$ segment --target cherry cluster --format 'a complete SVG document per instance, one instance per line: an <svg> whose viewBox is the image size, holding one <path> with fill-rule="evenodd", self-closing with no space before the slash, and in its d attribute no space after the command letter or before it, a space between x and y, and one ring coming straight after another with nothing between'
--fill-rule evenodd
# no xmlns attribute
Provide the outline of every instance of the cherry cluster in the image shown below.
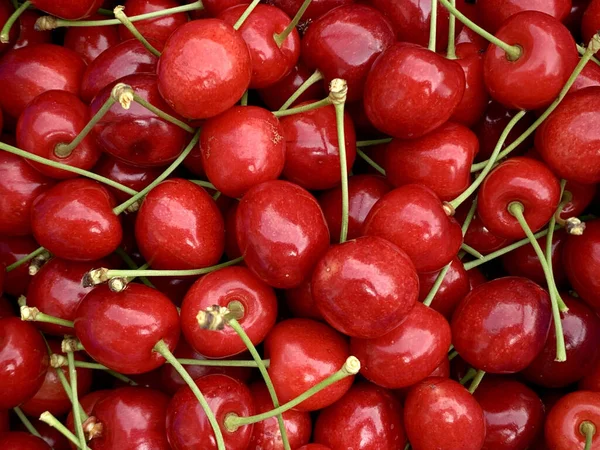
<svg viewBox="0 0 600 450"><path fill-rule="evenodd" d="M197 1L157 0L0 0L0 193L0 450L549 450L600 449L600 219L596 215L600 200L600 65L600 0L209 0Z"/></svg>

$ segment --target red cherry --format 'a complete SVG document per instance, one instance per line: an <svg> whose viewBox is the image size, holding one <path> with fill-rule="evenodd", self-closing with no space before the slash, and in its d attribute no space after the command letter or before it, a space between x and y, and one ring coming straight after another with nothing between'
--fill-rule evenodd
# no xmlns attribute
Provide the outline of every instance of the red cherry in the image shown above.
<svg viewBox="0 0 600 450"><path fill-rule="evenodd" d="M568 93L573 93L578 91L587 87L596 86L600 86L600 67L596 64L586 64L581 72L570 89Z"/></svg>
<svg viewBox="0 0 600 450"><path fill-rule="evenodd" d="M13 431L13 432L0 433L0 447L4 450L52 450L50 446L42 439L26 432L17 432Z"/></svg>
<svg viewBox="0 0 600 450"><path fill-rule="evenodd" d="M241 97L249 85L252 70L249 52L246 44L240 35L230 26L219 20L213 19L204 19L190 22L179 27L169 38L160 58L157 70L159 90L166 101L173 109L183 116L192 119L199 119L212 117L225 111L234 105Z"/></svg>
<svg viewBox="0 0 600 450"><path fill-rule="evenodd" d="M79 399L82 408L88 416L92 413L94 406L101 400L105 398L114 391L106 389L108 390L98 390L91 392ZM75 432L72 410L68 415L66 419L65 424L70 431Z"/></svg>
<svg viewBox="0 0 600 450"><path fill-rule="evenodd" d="M6 267L20 260L40 247L30 236L16 237L9 237L0 235L0 265ZM28 272L29 262L21 265L5 275L4 284L4 292L17 297L26 293L31 277Z"/></svg>
<svg viewBox="0 0 600 450"><path fill-rule="evenodd" d="M446 378L438 378L434 377L425 380L415 386L409 393L405 403L404 422L407 436L414 450L429 450L435 448L443 448L447 450L474 450L481 449L484 442L486 431L483 411L477 402L462 385Z"/></svg>
<svg viewBox="0 0 600 450"><path fill-rule="evenodd" d="M324 321L323 317L316 305L313 298L311 286L312 282L311 277L308 277L301 285L295 288L285 290L284 294L287 307L295 318L300 318L313 319L319 321Z"/></svg>
<svg viewBox="0 0 600 450"><path fill-rule="evenodd" d="M581 430L582 423L587 422L594 425L594 430L596 430L600 421L600 393L585 391L578 391L566 395L559 400L552 408L546 417L545 428L545 436L548 447L554 450L570 450L576 448L584 448L586 439ZM593 449L597 448L597 432L595 432L591 448Z"/></svg>
<svg viewBox="0 0 600 450"><path fill-rule="evenodd" d="M270 110L278 110L313 73L300 61L288 74L272 85L268 87L258 90L260 97ZM310 86L302 95L289 106L293 107L298 105L298 104L321 99L326 95L322 83L315 83Z"/></svg>
<svg viewBox="0 0 600 450"><path fill-rule="evenodd" d="M16 49L32 45L47 43L52 43L52 35L51 31L39 30L35 28L36 21L40 18L40 14L38 12L31 10L26 10L19 16L19 35L17 40L12 48ZM5 22L0 19L0 23L5 23Z"/></svg>
<svg viewBox="0 0 600 450"><path fill-rule="evenodd" d="M15 317L0 318L0 409L9 409L17 406L33 397L43 384L48 367L49 359L45 344L40 333L33 325Z"/></svg>
<svg viewBox="0 0 600 450"><path fill-rule="evenodd" d="M189 17L184 13L178 13L158 18L140 21L135 24L139 32L147 39L153 39L164 44L170 35L179 27L187 22ZM126 15L131 16L144 14L180 6L180 3L174 0L126 0L124 4ZM121 41L134 37L124 26L119 26L118 30Z"/></svg>
<svg viewBox="0 0 600 450"><path fill-rule="evenodd" d="M476 287L487 282L488 280L479 269L475 268L468 271L467 272L469 279L470 286L470 290L472 290Z"/></svg>
<svg viewBox="0 0 600 450"><path fill-rule="evenodd" d="M565 220L571 217L579 216L592 202L597 192L597 185L583 184L575 182L566 182L565 191L572 193L572 198L569 202L565 204L560 215L561 218Z"/></svg>
<svg viewBox="0 0 600 450"><path fill-rule="evenodd" d="M548 335L552 319L548 293L530 280L517 277L506 277L491 281L477 287L468 294L458 306L451 321L453 343L460 356L475 368L493 373L512 373L520 371L529 365L541 351Z"/></svg>
<svg viewBox="0 0 600 450"><path fill-rule="evenodd" d="M374 205L366 219L363 228L363 234L382 237L397 245L409 255L418 272L428 272L440 269L451 261L457 254L462 243L462 234L459 224L445 213L441 202L434 192L425 186L414 184L408 184L393 190L385 195Z"/></svg>
<svg viewBox="0 0 600 450"><path fill-rule="evenodd" d="M246 0L204 0L203 3L204 9L210 17L215 17L227 9L241 4L247 4Z"/></svg>
<svg viewBox="0 0 600 450"><path fill-rule="evenodd" d="M365 109L369 119L377 129L399 139L418 138L437 128L449 119L463 97L465 86L464 72L459 64L417 45L402 42L393 45L380 55L373 65L366 82L364 96Z"/></svg>
<svg viewBox="0 0 600 450"><path fill-rule="evenodd" d="M236 219L239 202L237 202L226 212L225 219L225 253L229 259L234 259L242 256L237 242Z"/></svg>
<svg viewBox="0 0 600 450"><path fill-rule="evenodd" d="M349 355L349 347L345 338L327 325L307 319L290 319L278 323L271 331L264 342L265 357L270 358L270 364L268 371L278 396L280 403L285 403L295 398L321 381L334 374L342 367ZM314 411L332 404L341 398L348 390L352 384L354 376L348 376L307 399L294 408L299 411Z"/></svg>
<svg viewBox="0 0 600 450"><path fill-rule="evenodd" d="M54 450L71 450L71 444L69 440L58 431L45 423L38 420L32 421L33 425L40 435L41 438ZM25 426L21 424L21 425L16 427L18 431L28 432Z"/></svg>
<svg viewBox="0 0 600 450"><path fill-rule="evenodd" d="M185 385L173 397L168 405L166 423L168 439L173 450L201 449L212 450L217 448L216 440L212 429L205 414L196 398L189 387ZM251 416L256 412L250 390L242 383L225 375L215 374L205 376L194 381L204 396L220 427L222 427L226 416L233 413L239 416ZM224 431L223 434L226 450L247 450L253 431L253 425L239 427L235 432Z"/></svg>
<svg viewBox="0 0 600 450"><path fill-rule="evenodd" d="M117 26L97 26L95 27L67 27L64 39L64 47L68 48L81 55L85 62L89 65L102 53L106 50L120 43L119 32ZM96 15L91 18L96 21L106 18L100 15Z"/></svg>
<svg viewBox="0 0 600 450"><path fill-rule="evenodd" d="M478 24L491 33L496 34L503 24L508 18L522 11L538 11L549 15L555 18L559 21L563 21L567 16L571 9L571 0L533 0L479 0L476 5L477 12Z"/></svg>
<svg viewBox="0 0 600 450"><path fill-rule="evenodd" d="M172 351L176 346L179 336L179 317L176 309L169 299L158 291L140 284L130 283L125 290L119 293L112 293L106 285L97 287L84 297L78 308L75 320L75 334L92 358L114 370L127 374L140 374L157 368L164 363L164 358L152 349L162 339Z"/></svg>
<svg viewBox="0 0 600 450"><path fill-rule="evenodd" d="M464 242L476 250L485 255L505 247L510 244L512 240L496 236L487 229L477 214L475 214L467 231L464 237ZM469 202L464 202L456 211L455 218L459 223L463 223L471 206Z"/></svg>
<svg viewBox="0 0 600 450"><path fill-rule="evenodd" d="M5 24L11 15L14 13L15 9L9 0L2 0L0 3L0 23ZM9 43L0 43L0 54L1 54L10 49L11 49L17 38L17 29L14 25L10 31L9 39Z"/></svg>
<svg viewBox="0 0 600 450"><path fill-rule="evenodd" d="M307 191L289 182L279 180L266 182L254 187L242 198L237 211L236 227L238 244L248 267L264 281L271 286L278 288L291 288L299 286L301 282L309 276L318 261L328 248L330 238L325 220L317 202Z"/></svg>
<svg viewBox="0 0 600 450"><path fill-rule="evenodd" d="M114 199L106 189L97 182L82 178L77 178L70 180L63 181L37 197L33 204L32 211L32 229L37 242L57 257L77 261L93 261L104 257L112 253L120 244L122 236L122 228L118 217L113 213Z"/></svg>
<svg viewBox="0 0 600 450"><path fill-rule="evenodd" d="M466 43L474 45L480 52L484 52L487 48L490 42L478 34L467 27L463 27L461 31L456 35L456 45L462 44Z"/></svg>
<svg viewBox="0 0 600 450"><path fill-rule="evenodd" d="M103 0L31 0L34 7L47 13L60 18L70 20L76 20L85 18L98 11L98 9L102 6Z"/></svg>
<svg viewBox="0 0 600 450"><path fill-rule="evenodd" d="M333 450L379 450L397 448L402 448L406 442L406 437L404 433L402 405L388 391L372 384L363 382L355 385L336 403L328 407L321 412L315 425L315 441L327 445Z"/></svg>
<svg viewBox="0 0 600 450"><path fill-rule="evenodd" d="M313 0L310 4L302 17L303 21L307 23L312 23L329 11L337 7L349 4L353 2L353 0ZM288 16L293 17L301 7L304 0L272 0L273 4L284 11Z"/></svg>
<svg viewBox="0 0 600 450"><path fill-rule="evenodd" d="M320 444L313 444L315 443L311 444L305 445L297 449L300 450L333 450L331 448Z"/></svg>
<svg viewBox="0 0 600 450"><path fill-rule="evenodd" d="M596 0L592 0L587 7L582 17L581 30L582 35L585 42L589 42L592 38L598 31L600 28L600 1Z"/></svg>
<svg viewBox="0 0 600 450"><path fill-rule="evenodd" d="M439 377L450 378L450 360L447 358L442 358L442 360L440 363L426 378ZM406 397L414 385L413 385L402 388L396 389L393 392L394 396L404 404Z"/></svg>
<svg viewBox="0 0 600 450"><path fill-rule="evenodd" d="M15 312L12 303L4 296L0 296L0 319L7 317L15 317ZM4 272L0 270L0 279L4 278ZM0 281L0 288L2 283ZM1 426L0 429L1 432ZM1 288L0 291L1 293Z"/></svg>

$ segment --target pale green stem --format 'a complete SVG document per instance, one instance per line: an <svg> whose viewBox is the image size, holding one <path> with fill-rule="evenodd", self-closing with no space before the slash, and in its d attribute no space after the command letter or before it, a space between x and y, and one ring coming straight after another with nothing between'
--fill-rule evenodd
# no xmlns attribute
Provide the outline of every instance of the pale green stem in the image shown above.
<svg viewBox="0 0 600 450"><path fill-rule="evenodd" d="M478 370L471 383L468 390L472 395L478 387L482 380L485 375L486 372L482 370Z"/></svg>
<svg viewBox="0 0 600 450"><path fill-rule="evenodd" d="M245 21L250 15L255 8L257 7L261 0L253 0L251 4L247 7L240 17L233 26L234 29L237 30L242 26Z"/></svg>
<svg viewBox="0 0 600 450"><path fill-rule="evenodd" d="M429 41L428 49L434 52L436 51L436 45L437 23L437 14L438 0L431 0L430 28Z"/></svg>
<svg viewBox="0 0 600 450"><path fill-rule="evenodd" d="M332 103L329 97L326 98L319 101L297 107L285 110L279 111L273 111L272 114L276 117L282 117L301 113L305 112L322 107L327 106L332 104Z"/></svg>
<svg viewBox="0 0 600 450"><path fill-rule="evenodd" d="M556 223L557 215L559 215L566 204L564 200L560 202L556 212L551 218L548 225L548 230L549 230L546 241L545 255L552 280L553 286L556 290L556 284L553 272L552 249L554 230ZM568 308L562 299L558 291L555 292L559 303L559 310L564 313ZM567 181L563 179L560 183L560 198L563 199L564 190ZM551 289L552 285L547 287Z"/></svg>
<svg viewBox="0 0 600 450"><path fill-rule="evenodd" d="M41 436L29 419L23 412L20 407L14 407L13 410L15 413L19 418L27 430L33 435L41 438Z"/></svg>
<svg viewBox="0 0 600 450"><path fill-rule="evenodd" d="M455 38L456 19L453 14L449 14L449 31L448 40L447 55L447 59L453 59L451 60L457 59L456 53ZM455 7L456 0L450 0L451 6Z"/></svg>
<svg viewBox="0 0 600 450"><path fill-rule="evenodd" d="M172 116L151 104L141 97L134 92L133 97L134 101L158 116L162 119L183 129L189 133L192 134L197 131L184 122Z"/></svg>
<svg viewBox="0 0 600 450"><path fill-rule="evenodd" d="M11 29L14 24L19 18L25 10L27 10L32 3L31 1L26 1L18 8L14 12L8 19L2 28L0 32L0 43L6 44L10 42L10 38L9 37Z"/></svg>
<svg viewBox="0 0 600 450"><path fill-rule="evenodd" d="M312 0L305 0L290 23L281 33L277 33L273 36L275 41L280 48L289 34L293 31L300 21L306 10L310 5Z"/></svg>
<svg viewBox="0 0 600 450"><path fill-rule="evenodd" d="M83 448L81 445L81 441L67 428L56 418L50 412L46 411L40 416L39 420L54 428L64 436L77 447L84 450L90 450L84 442Z"/></svg>
<svg viewBox="0 0 600 450"><path fill-rule="evenodd" d="M283 111L288 109L306 90L319 81L323 80L323 74L318 70L316 70L302 85L298 87L298 88L286 101L279 109L279 111Z"/></svg>
<svg viewBox="0 0 600 450"><path fill-rule="evenodd" d="M138 267L137 265L133 260L123 249L119 247L115 252L117 255L121 257L121 258L131 270L135 270L139 268ZM154 288L155 288L153 284L145 277L139 277L143 284L144 284L149 287Z"/></svg>
<svg viewBox="0 0 600 450"><path fill-rule="evenodd" d="M475 249L468 245L464 243L461 245L461 249L463 250L470 255L476 258L480 259L484 258L484 255L483 255Z"/></svg>
<svg viewBox="0 0 600 450"><path fill-rule="evenodd" d="M367 155L359 148L357 147L356 151L359 156L360 157L372 167L376 170L381 174L385 176L386 174L385 170L378 164Z"/></svg>
<svg viewBox="0 0 600 450"><path fill-rule="evenodd" d="M32 252L21 259L17 261L6 267L6 271L7 273L12 271L36 257L43 253L45 250L46 252L45 248L41 247Z"/></svg>
<svg viewBox="0 0 600 450"><path fill-rule="evenodd" d="M392 138L384 138L380 139L371 140L357 141L356 143L357 147L365 147L378 145L390 143L392 140Z"/></svg>
<svg viewBox="0 0 600 450"><path fill-rule="evenodd" d="M427 296L423 301L424 305L429 307L440 288L446 275L450 268L452 262L450 262L441 270L436 279L430 291Z"/></svg>
<svg viewBox="0 0 600 450"><path fill-rule="evenodd" d="M246 90L243 95L241 99L240 104L242 106L247 106L248 104L248 98L249 92L250 91Z"/></svg>

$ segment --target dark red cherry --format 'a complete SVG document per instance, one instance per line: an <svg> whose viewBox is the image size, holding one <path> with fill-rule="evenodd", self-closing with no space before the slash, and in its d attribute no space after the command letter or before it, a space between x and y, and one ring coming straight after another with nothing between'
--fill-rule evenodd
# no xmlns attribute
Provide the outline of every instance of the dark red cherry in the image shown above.
<svg viewBox="0 0 600 450"><path fill-rule="evenodd" d="M590 41L597 32L600 27L600 1L596 0L592 0L587 7L583 15L582 20L581 27L581 31L583 38L586 43Z"/></svg>
<svg viewBox="0 0 600 450"><path fill-rule="evenodd" d="M560 188L558 179L542 162L526 157L516 157L507 160L498 165L485 179L481 185L478 196L477 213L482 222L489 231L499 237L518 239L525 237L525 233L517 220L509 211L510 203L519 202L524 206L524 216L530 228L535 232L539 231L549 220L556 210L560 199Z"/></svg>
<svg viewBox="0 0 600 450"><path fill-rule="evenodd" d="M106 285L96 287L80 303L75 320L75 333L88 353L97 361L116 371L128 374L140 374L157 368L164 363L164 358L152 349L162 339L172 351L176 346L179 336L179 319L177 310L167 297L156 290L137 283L130 283L125 290L119 293L111 292Z"/></svg>
<svg viewBox="0 0 600 450"><path fill-rule="evenodd" d="M484 274L477 268L475 268L468 271L467 272L469 278L470 288L472 290L476 287L487 282L488 280Z"/></svg>
<svg viewBox="0 0 600 450"><path fill-rule="evenodd" d="M387 334L375 339L362 339L352 338L350 351L361 361L361 374L374 383L385 388L395 389L413 385L431 374L447 354L451 339L450 332L450 327L444 317L436 311L417 302L414 307L398 326Z"/></svg>
<svg viewBox="0 0 600 450"><path fill-rule="evenodd" d="M438 270L450 262L457 254L462 243L462 234L459 224L445 213L441 202L434 192L425 186L414 184L408 184L393 190L382 197L373 207L366 218L363 228L364 235L373 235L382 237L395 244L407 253L413 262L418 272L428 272Z"/></svg>
<svg viewBox="0 0 600 450"><path fill-rule="evenodd" d="M303 38L302 45L302 57L308 68L317 69L323 74L326 84L337 77L346 80L348 84L348 96L347 101L355 101L362 98L367 76L373 63L378 56L395 42L395 34L389 21L379 11L367 5L353 4L337 8L327 13L311 24Z"/></svg>
<svg viewBox="0 0 600 450"><path fill-rule="evenodd" d="M296 287L311 274L313 268L328 248L330 239L327 225L317 201L307 191L292 183L277 180L263 183L251 189L242 199L238 207L236 222L237 240L247 266L264 281L271 286L284 289Z"/></svg>
<svg viewBox="0 0 600 450"><path fill-rule="evenodd" d="M370 383L361 382L355 385L337 402L323 410L320 414L315 424L315 442L325 444L333 450L378 450L398 448L402 448L406 442L403 423L403 411L400 402L388 391Z"/></svg>
<svg viewBox="0 0 600 450"><path fill-rule="evenodd" d="M239 100L249 85L252 72L250 55L246 44L240 35L230 26L221 20L211 19L204 19L190 22L181 26L170 36L161 55L157 69L159 90L168 104L181 115L190 119L199 119L212 117L227 110Z"/></svg>
<svg viewBox="0 0 600 450"><path fill-rule="evenodd" d="M19 16L19 35L17 40L12 48L16 49L32 45L47 43L52 43L52 35L51 31L37 30L35 26L36 22L40 17L40 13L33 10L26 10ZM1 20L0 18L0 23L5 23Z"/></svg>
<svg viewBox="0 0 600 450"><path fill-rule="evenodd" d="M480 218L475 214L467 231L464 237L464 242L476 250L485 255L505 247L512 242L512 240L496 236L489 231L482 222ZM463 222L471 205L467 201L457 209L455 217L459 222Z"/></svg>
<svg viewBox="0 0 600 450"><path fill-rule="evenodd" d="M184 13L178 13L158 18L140 21L135 24L139 32L147 39L149 38L164 44L171 34L179 27L187 22L189 17ZM124 4L125 8L125 13L129 16L139 15L153 12L180 6L180 3L174 0L126 0ZM122 41L134 37L124 26L119 26L119 34Z"/></svg>
<svg viewBox="0 0 600 450"><path fill-rule="evenodd" d="M600 86L600 66L596 64L586 64L580 74L576 79L569 91L569 93L573 93L578 91L587 87L596 86Z"/></svg>
<svg viewBox="0 0 600 450"><path fill-rule="evenodd" d="M506 380L499 378L484 379L473 395L483 410L486 428L486 433L483 448L491 450L517 450L530 448L543 429L544 417L544 406L537 394L524 385L516 381Z"/></svg>
<svg viewBox="0 0 600 450"><path fill-rule="evenodd" d="M566 395L559 400L552 408L547 415L545 425L545 437L548 448L555 450L569 450L577 448L584 448L586 439L585 435L581 431L581 426L583 422L590 422L596 431L600 422L600 393L588 391L578 391ZM595 450L598 446L598 435L597 430L593 436L591 449Z"/></svg>
<svg viewBox="0 0 600 450"><path fill-rule="evenodd" d="M64 39L64 46L72 50L81 55L85 62L89 65L102 53L109 48L115 46L121 42L117 26L97 26L95 27L67 27ZM100 20L105 19L105 16L99 15L93 15L92 20ZM138 23L137 27L139 28L144 21ZM128 9L127 13L131 13Z"/></svg>
<svg viewBox="0 0 600 450"><path fill-rule="evenodd" d="M198 401L188 386L184 386L174 395L169 404L167 410L166 424L168 440L172 450L204 449L209 450L217 449L216 439L208 420ZM213 374L196 379L195 383L203 394L221 429L228 414L235 414L241 417L255 414L255 408L250 390L242 383L225 375ZM247 450L253 431L253 425L239 427L234 433L222 430L226 450Z"/></svg>
<svg viewBox="0 0 600 450"><path fill-rule="evenodd" d="M410 140L394 139L387 146L385 167L388 180L397 187L413 183L422 184L432 189L439 198L444 201L452 200L462 193L471 184L471 175L470 171L474 158L478 151L479 145L476 135L466 126L451 122L447 122L435 130L419 138Z"/></svg>
<svg viewBox="0 0 600 450"><path fill-rule="evenodd" d="M103 5L103 0L32 0L32 4L36 8L54 16L69 20L76 20L85 18L95 13Z"/></svg>
<svg viewBox="0 0 600 450"><path fill-rule="evenodd" d="M13 4L8 0L2 0L0 3L0 23L4 24L15 11ZM1 54L10 49L11 49L16 40L18 36L18 30L16 26L13 26L10 31L9 42L5 43L0 43L0 54Z"/></svg>
<svg viewBox="0 0 600 450"><path fill-rule="evenodd" d="M340 370L349 356L349 347L345 337L325 324L306 319L289 319L279 323L271 330L264 343L265 358L270 358L270 365L268 370L279 399L282 404L295 398L318 383ZM348 390L352 384L354 377L348 376L307 399L293 409L301 411L314 411L329 406L341 398Z"/></svg>
<svg viewBox="0 0 600 450"><path fill-rule="evenodd" d="M11 301L10 301L5 297L0 295L0 319L7 317L11 317L15 316L15 310ZM0 271L0 279L4 277L4 271Z"/></svg>
<svg viewBox="0 0 600 450"><path fill-rule="evenodd" d="M222 256L224 245L224 221L214 201L204 189L186 180L177 178L165 181L152 190L146 197L138 213L135 228L136 241L144 258L156 269L195 269L215 265Z"/></svg>
<svg viewBox="0 0 600 450"><path fill-rule="evenodd" d="M303 446L298 449L299 450L333 450L329 448L331 447L323 446L325 445L311 443Z"/></svg>
<svg viewBox="0 0 600 450"><path fill-rule="evenodd" d="M373 175L356 175L349 178L348 183L349 210L348 225L348 239L354 239L360 236L363 224L368 214L375 203L385 194L390 191L392 187L384 177ZM321 194L318 199L320 205L322 209L330 231L332 242L338 242L340 233L342 216L342 192L341 187L337 187Z"/></svg>
<svg viewBox="0 0 600 450"><path fill-rule="evenodd" d="M405 139L420 137L437 128L450 118L463 97L465 86L465 75L459 64L418 45L401 42L393 45L380 55L373 65L366 82L364 96L364 104L368 118L377 129L394 137Z"/></svg>
<svg viewBox="0 0 600 450"><path fill-rule="evenodd" d="M27 163L25 159L7 152L0 152L0 234L7 236L23 236L31 234L31 210L33 202L37 196L44 192L53 185L54 181L41 174Z"/></svg>
<svg viewBox="0 0 600 450"><path fill-rule="evenodd" d="M596 361L596 362L592 368L588 370L587 374L579 381L578 386L579 390L587 390L596 392L600 392L600 357Z"/></svg>
<svg viewBox="0 0 600 450"><path fill-rule="evenodd" d="M203 3L204 8L210 17L215 17L227 9L237 5L244 4L248 4L243 0L204 0Z"/></svg>
<svg viewBox="0 0 600 450"><path fill-rule="evenodd" d="M286 304L293 317L298 318L315 319L313 320L324 321L323 317L316 305L313 298L311 286L312 282L311 277L308 277L300 286L290 289L286 289L284 293Z"/></svg>
<svg viewBox="0 0 600 450"><path fill-rule="evenodd" d="M303 15L302 20L307 24L311 23L318 19L329 11L337 7L349 4L353 2L353 0L313 0ZM273 4L284 11L288 16L293 17L303 4L303 0L272 0Z"/></svg>
<svg viewBox="0 0 600 450"><path fill-rule="evenodd" d="M225 253L229 259L234 259L242 256L237 241L237 236L236 219L239 202L236 202L225 214Z"/></svg>
<svg viewBox="0 0 600 450"><path fill-rule="evenodd" d="M465 125L471 127L479 121L483 116L488 104L489 95L485 86L483 74L483 55L475 44L465 43L457 45L455 50L457 58L456 61L461 67L465 75L465 91L462 99L452 115L451 120Z"/></svg>
<svg viewBox="0 0 600 450"><path fill-rule="evenodd" d="M364 339L381 337L394 329L406 316L417 301L419 288L419 280L413 264L407 254L390 242L375 236L367 236L332 246L317 264L312 276L312 296L317 307L327 322L335 329L349 336ZM357 314L361 317L360 321L356 320Z"/></svg>
<svg viewBox="0 0 600 450"><path fill-rule="evenodd" d="M341 174L337 133L335 107L331 105L282 118L281 122L286 144L285 165L283 171L283 176L290 181L308 190L319 190L328 189L338 186L341 181ZM346 145L346 155L348 171L350 172L356 156L356 136L353 124L349 114L345 113L344 118L344 133Z"/></svg>
<svg viewBox="0 0 600 450"><path fill-rule="evenodd" d="M79 399L81 407L87 415L91 414L96 403L108 396L110 393L115 392L112 390L105 389L101 390L96 390L91 392ZM65 420L65 424L69 430L75 433L74 423L73 418L72 412L70 412ZM76 447L71 447L74 449Z"/></svg>
<svg viewBox="0 0 600 450"><path fill-rule="evenodd" d="M453 343L460 356L475 368L493 373L512 373L520 371L529 365L542 350L547 339L552 319L548 293L530 280L518 277L505 277L488 282L475 288L460 302L451 322Z"/></svg>
<svg viewBox="0 0 600 450"><path fill-rule="evenodd" d="M454 258L431 304L431 308L441 313L449 321L458 304L466 295L470 290L470 286L468 273L464 268L463 264L458 258ZM419 295L419 301L423 301L427 296L432 288L438 276L440 271L424 273L419 273L419 284L420 288Z"/></svg>
<svg viewBox="0 0 600 450"><path fill-rule="evenodd" d="M38 420L34 420L31 422L40 435L41 438L54 450L71 450L71 444L69 440L58 431L45 423ZM25 426L21 424L22 425L17 426L17 430L22 432L28 431Z"/></svg>
<svg viewBox="0 0 600 450"><path fill-rule="evenodd" d="M202 165L208 178L218 190L227 196L235 198L240 197L252 187L262 182L277 179L284 168L286 151L286 140L283 127L272 113L265 109L253 106L234 106L225 112L206 121L203 126L199 144L202 157Z"/></svg>
<svg viewBox="0 0 600 450"><path fill-rule="evenodd" d="M450 378L450 360L447 358L442 358L440 364L425 378L439 377ZM414 385L413 385L393 390L393 395L399 400L403 403L405 401L406 397ZM456 357L457 360L461 357Z"/></svg>
<svg viewBox="0 0 600 450"><path fill-rule="evenodd" d="M506 0L479 0L476 5L478 22L477 23L492 34L496 34L503 24L510 17L522 11L538 11L549 15L555 18L559 21L563 21L569 13L571 8L571 0Z"/></svg>
<svg viewBox="0 0 600 450"><path fill-rule="evenodd" d="M21 114L29 102L42 93L49 90L63 90L76 95L79 94L82 78L85 68L85 62L78 54L66 48L51 44L38 44L7 52L0 60L0 85L4 86L0 94L0 106L6 115L16 120Z"/></svg>
<svg viewBox="0 0 600 450"><path fill-rule="evenodd" d="M93 261L104 257L112 253L120 244L122 236L122 228L118 217L113 213L112 209L115 205L114 198L100 183L84 178L78 178L70 180L63 181L37 197L33 204L32 211L32 229L37 242L57 257L77 261Z"/></svg>
<svg viewBox="0 0 600 450"><path fill-rule="evenodd" d="M0 265L6 267L18 261L39 248L39 246L31 236L13 237L4 236L0 234ZM4 285L4 292L16 297L24 295L31 280L31 277L28 272L29 262L21 265L12 271L5 274Z"/></svg>
<svg viewBox="0 0 600 450"><path fill-rule="evenodd" d="M50 446L42 439L27 432L14 431L12 432L0 433L0 447L4 450L52 450Z"/></svg>
<svg viewBox="0 0 600 450"><path fill-rule="evenodd" d="M44 340L38 330L31 324L15 317L0 318L0 409L11 409L32 398L43 384L49 364L49 359Z"/></svg>
<svg viewBox="0 0 600 450"><path fill-rule="evenodd" d="M455 381L445 378L434 377L424 380L411 389L405 402L404 421L407 436L413 450L428 450L436 448L443 448L447 450L477 450L482 448L486 432L484 416L482 408L473 397L465 388Z"/></svg>
<svg viewBox="0 0 600 450"><path fill-rule="evenodd" d="M279 81L268 87L258 90L260 97L270 110L278 110L288 99L313 73L300 60L297 65L285 76ZM314 83L296 100L289 106L296 106L301 103L318 100L324 98L326 94L322 83Z"/></svg>

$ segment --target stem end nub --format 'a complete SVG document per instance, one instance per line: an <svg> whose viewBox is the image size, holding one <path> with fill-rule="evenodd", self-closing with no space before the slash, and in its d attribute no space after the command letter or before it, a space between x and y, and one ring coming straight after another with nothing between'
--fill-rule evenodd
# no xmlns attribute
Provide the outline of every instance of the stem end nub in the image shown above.
<svg viewBox="0 0 600 450"><path fill-rule="evenodd" d="M73 337L65 337L61 343L61 351L64 353L72 353L80 350L80 342L77 338Z"/></svg>
<svg viewBox="0 0 600 450"><path fill-rule="evenodd" d="M123 83L117 83L113 88L111 92L112 98L120 104L122 108L126 110L130 109L131 104L134 100L134 91L132 87Z"/></svg>
<svg viewBox="0 0 600 450"><path fill-rule="evenodd" d="M94 269L85 274L82 279L82 286L87 288L88 287L92 287L103 283L109 281L108 270L110 269L104 268L100 268L98 269Z"/></svg>
<svg viewBox="0 0 600 450"><path fill-rule="evenodd" d="M86 438L88 442L96 438L102 437L104 429L103 423L99 422L96 417L91 416L83 422L83 428Z"/></svg>
<svg viewBox="0 0 600 450"><path fill-rule="evenodd" d="M34 307L29 307L25 305L20 307L21 320L24 321L36 321L36 317L40 312L38 308Z"/></svg>
<svg viewBox="0 0 600 450"><path fill-rule="evenodd" d="M116 278L111 278L108 282L108 286L110 290L111 291L117 293L121 292L126 288L128 284L128 280L126 278L122 277L114 277Z"/></svg>
<svg viewBox="0 0 600 450"><path fill-rule="evenodd" d="M329 97L333 105L346 103L348 88L346 80L335 78L330 82L329 89Z"/></svg>
<svg viewBox="0 0 600 450"><path fill-rule="evenodd" d="M37 31L49 31L53 30L57 28L57 18L53 16L42 16L37 19L33 28Z"/></svg>
<svg viewBox="0 0 600 450"><path fill-rule="evenodd" d="M442 206L444 211L448 217L453 217L455 213L455 209L453 205L450 203L445 201Z"/></svg>
<svg viewBox="0 0 600 450"><path fill-rule="evenodd" d="M219 331L224 329L226 325L226 316L229 311L228 308L217 305L213 305L205 310L199 311L196 317L199 325L201 329L213 331Z"/></svg>
<svg viewBox="0 0 600 450"><path fill-rule="evenodd" d="M585 232L586 224L576 217L572 217L565 220L565 226L567 233L571 235L580 236Z"/></svg>
<svg viewBox="0 0 600 450"><path fill-rule="evenodd" d="M343 367L344 371L351 375L355 375L359 373L361 366L359 359L354 356L349 356L346 361Z"/></svg>
<svg viewBox="0 0 600 450"><path fill-rule="evenodd" d="M68 365L68 362L67 357L61 354L54 353L50 355L50 365L51 367L56 369L57 368L64 367Z"/></svg>
<svg viewBox="0 0 600 450"><path fill-rule="evenodd" d="M588 47L592 52L594 54L600 50L600 34L596 33L589 42Z"/></svg>

